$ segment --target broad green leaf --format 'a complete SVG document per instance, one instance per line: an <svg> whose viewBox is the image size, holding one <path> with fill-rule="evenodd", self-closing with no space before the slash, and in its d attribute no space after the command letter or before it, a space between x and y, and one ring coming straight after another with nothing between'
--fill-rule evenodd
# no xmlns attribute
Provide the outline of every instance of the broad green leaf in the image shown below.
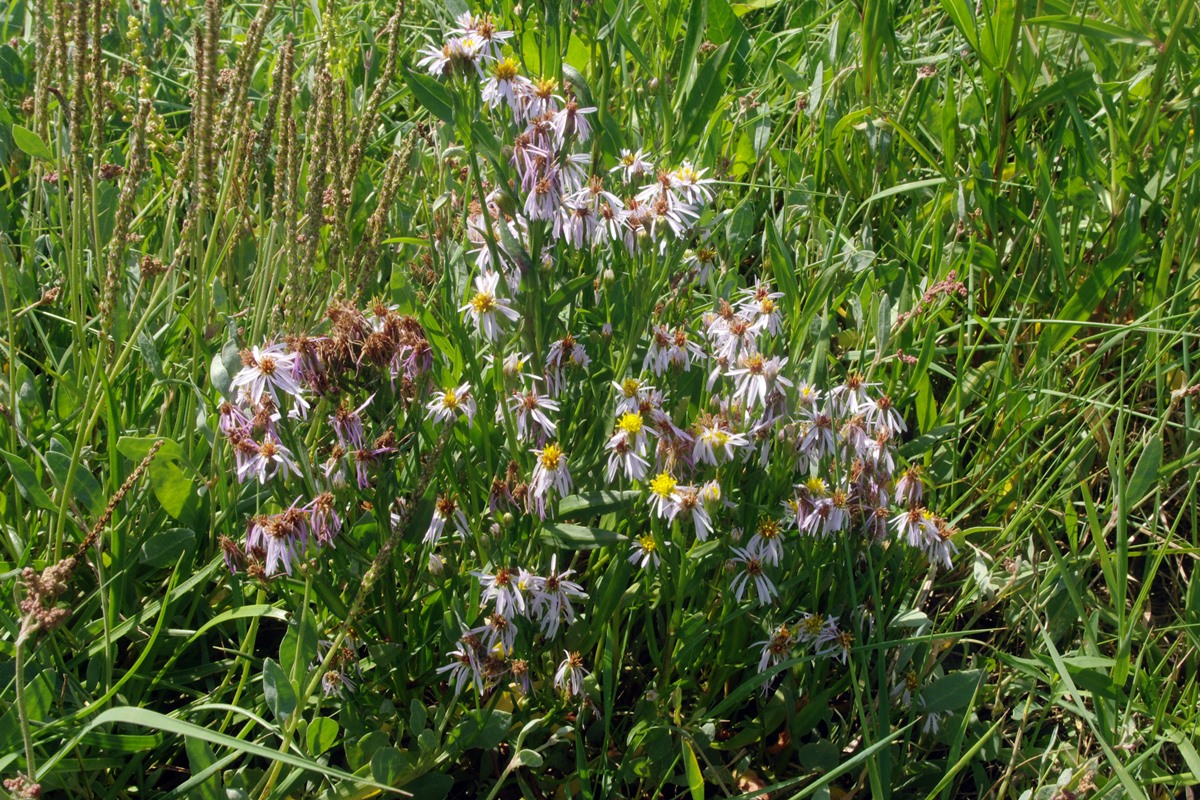
<svg viewBox="0 0 1200 800"><path fill-rule="evenodd" d="M1131 505L1141 500L1153 487L1157 479L1157 475L1162 463L1163 455L1163 444L1161 438L1155 436L1147 442L1138 460L1128 483L1128 501Z"/></svg>
<svg viewBox="0 0 1200 800"><path fill-rule="evenodd" d="M8 465L19 492L26 500L35 506L44 510L53 511L57 508L41 486L34 470L26 461L18 456L6 451L0 451L0 455Z"/></svg>
<svg viewBox="0 0 1200 800"><path fill-rule="evenodd" d="M317 717L308 724L306 737L309 754L316 757L330 750L336 742L340 731L338 723L334 720L326 717Z"/></svg>
<svg viewBox="0 0 1200 800"><path fill-rule="evenodd" d="M969 670L950 673L933 682L922 693L923 707L924 712L939 713L956 711L966 706L974 695L983 676L982 670Z"/></svg>
<svg viewBox="0 0 1200 800"><path fill-rule="evenodd" d="M102 513L106 503L103 490L93 475L80 464L73 477L73 495L84 511L96 517ZM57 491L62 491L71 463L70 454L50 449L46 454L51 479Z"/></svg>
<svg viewBox="0 0 1200 800"><path fill-rule="evenodd" d="M289 622L288 628L280 644L279 657L280 665L294 682L300 682L304 677L310 664L316 660L318 653L318 635L313 614L307 609L303 609L299 617Z"/></svg>
<svg viewBox="0 0 1200 800"><path fill-rule="evenodd" d="M372 778L377 782L389 785L395 785L404 771L412 766L412 757L390 746L378 748L372 756L370 762L370 770Z"/></svg>
<svg viewBox="0 0 1200 800"><path fill-rule="evenodd" d="M545 522L541 527L540 539L561 548L583 550L593 549L623 541L625 537L613 531L599 528L552 522Z"/></svg>
<svg viewBox="0 0 1200 800"><path fill-rule="evenodd" d="M145 458L153 444L163 438L155 436L145 437L123 436L118 440L117 448L120 453L132 461L139 462ZM156 455L155 460L164 459L181 461L190 467L181 446L177 442L164 438L164 443Z"/></svg>
<svg viewBox="0 0 1200 800"><path fill-rule="evenodd" d="M208 742L191 736L185 736L185 749L188 759L189 767L193 775L203 772L213 766L217 760ZM214 772L192 789L190 796L199 800L225 800L224 792L219 775Z"/></svg>
<svg viewBox="0 0 1200 800"><path fill-rule="evenodd" d="M177 520L184 520L189 502L196 494L194 481L173 461L156 458L150 465L148 472L151 487L158 501L171 517Z"/></svg>
<svg viewBox="0 0 1200 800"><path fill-rule="evenodd" d="M419 73L412 72L402 67L401 72L408 87L420 105L430 112L436 118L448 124L453 125L455 121L453 98L445 88L433 78Z"/></svg>
<svg viewBox="0 0 1200 800"><path fill-rule="evenodd" d="M559 515L565 518L575 516L602 516L612 512L630 507L641 493L634 490L617 491L613 490L600 490L566 496L560 502L558 508Z"/></svg>
<svg viewBox="0 0 1200 800"><path fill-rule="evenodd" d="M267 658L262 665L264 694L268 706L279 721L283 722L295 711L297 702L296 692L283 669L273 659Z"/></svg>
<svg viewBox="0 0 1200 800"><path fill-rule="evenodd" d="M176 563L182 553L189 550L195 545L196 535L191 529L178 527L155 531L140 544L139 561L149 566L160 568L169 566Z"/></svg>
<svg viewBox="0 0 1200 800"><path fill-rule="evenodd" d="M17 147L30 156L52 162L55 158L49 148L35 132L18 124L13 124L11 128L12 137Z"/></svg>

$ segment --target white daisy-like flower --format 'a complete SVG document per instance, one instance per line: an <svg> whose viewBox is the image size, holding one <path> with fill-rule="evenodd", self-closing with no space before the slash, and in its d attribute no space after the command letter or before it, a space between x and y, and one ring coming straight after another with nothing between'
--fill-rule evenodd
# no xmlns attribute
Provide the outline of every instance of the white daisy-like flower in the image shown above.
<svg viewBox="0 0 1200 800"><path fill-rule="evenodd" d="M428 411L426 418L435 420L442 423L451 422L460 416L466 416L469 424L473 421L476 405L471 393L471 386L467 381L456 388L451 387L443 391L434 392L432 400L425 405Z"/></svg>
<svg viewBox="0 0 1200 800"><path fill-rule="evenodd" d="M729 430L718 422L699 424L699 431L695 439L695 446L693 454L698 463L706 463L716 467L721 460L727 461L735 459L737 448L750 447L749 442L745 435Z"/></svg>
<svg viewBox="0 0 1200 800"><path fill-rule="evenodd" d="M469 533L469 525L466 515L455 499L449 496L438 495L430 524L422 540L425 544L437 545L440 541L447 523L453 521L455 528L461 537L466 537Z"/></svg>
<svg viewBox="0 0 1200 800"><path fill-rule="evenodd" d="M255 346L242 353L243 368L235 375L231 383L231 389L244 390L246 396L256 406L260 404L264 393L269 394L278 407L280 391L291 397L302 415L310 406L303 396L303 390L294 377L296 354L287 351L285 344L277 343L263 348Z"/></svg>
<svg viewBox="0 0 1200 800"><path fill-rule="evenodd" d="M754 535L750 540L746 549L759 557L764 565L777 565L781 562L783 555L783 527L777 519L769 517L762 520L759 524Z"/></svg>
<svg viewBox="0 0 1200 800"><path fill-rule="evenodd" d="M239 481L245 481L248 476L255 475L261 485L281 472L301 475L300 469L295 463L292 452L267 431L261 443L257 443L257 451L244 461L237 473Z"/></svg>
<svg viewBox="0 0 1200 800"><path fill-rule="evenodd" d="M518 438L523 441L535 440L542 441L556 434L556 425L546 412L556 413L560 410L557 402L539 394L535 387L525 392L513 391L508 400L508 405L514 417ZM496 417L500 417L499 409Z"/></svg>
<svg viewBox="0 0 1200 800"><path fill-rule="evenodd" d="M582 693L583 687L583 680L587 673L583 666L583 660L578 652L564 651L566 658L560 664L555 674L554 681L555 687L571 696L576 696Z"/></svg>
<svg viewBox="0 0 1200 800"><path fill-rule="evenodd" d="M692 204L711 203L713 199L713 186L717 183L716 179L703 177L708 168L696 169L690 161L684 161L681 166L671 173L673 191L686 203Z"/></svg>
<svg viewBox="0 0 1200 800"><path fill-rule="evenodd" d="M556 566L557 554L554 554L548 575L537 578L534 586L532 604L536 614L540 616L542 632L549 640L555 637L562 623L569 625L574 622L575 614L572 599L585 600L588 596L579 583L567 579L574 573L570 569L558 572Z"/></svg>
<svg viewBox="0 0 1200 800"><path fill-rule="evenodd" d="M631 544L631 552L628 558L628 562L635 565L644 570L650 567L658 567L661 563L661 557L660 544L651 534L647 533L639 537L634 538ZM670 542L663 541L662 547L670 546Z"/></svg>
<svg viewBox="0 0 1200 800"><path fill-rule="evenodd" d="M552 442L540 450L536 449L532 451L537 457L537 461L529 488L529 495L535 511L544 519L547 500L556 494L560 499L570 492L572 484L567 456L557 442Z"/></svg>
<svg viewBox="0 0 1200 800"><path fill-rule="evenodd" d="M672 517L674 505L674 499L678 482L669 472L664 471L655 476L649 484L651 509L661 518L668 519Z"/></svg>
<svg viewBox="0 0 1200 800"><path fill-rule="evenodd" d="M619 382L611 382L618 394L618 401L615 413L619 416L628 412L638 412L642 404L654 389L644 381L631 377Z"/></svg>
<svg viewBox="0 0 1200 800"><path fill-rule="evenodd" d="M503 567L492 573L472 570L471 574L479 580L482 590L480 601L483 606L493 602L496 613L510 619L526 612L526 598L519 582L519 574Z"/></svg>
<svg viewBox="0 0 1200 800"><path fill-rule="evenodd" d="M561 147L571 135L577 137L580 142L586 142L590 136L591 129L585 114L593 113L598 109L594 107L580 108L574 100L568 100L560 110L556 112L551 122L557 143Z"/></svg>
<svg viewBox="0 0 1200 800"><path fill-rule="evenodd" d="M481 97L490 108L494 108L504 102L514 113L518 113L523 102L522 97L534 88L532 82L520 74L518 62L512 58L507 58L492 64L491 75L481 88Z"/></svg>
<svg viewBox="0 0 1200 800"><path fill-rule="evenodd" d="M774 585L764 572L764 564L759 554L751 551L747 548L733 547L734 558L732 562L737 572L731 585L738 603L742 600L748 587L752 584L756 592L759 605L765 605L770 603L778 596L778 592Z"/></svg>
<svg viewBox="0 0 1200 800"><path fill-rule="evenodd" d="M694 528L697 540L706 541L712 530L711 518L703 499L701 489L694 486L678 486L673 497L672 518L683 515L690 520Z"/></svg>
<svg viewBox="0 0 1200 800"><path fill-rule="evenodd" d="M619 163L609 171L612 172L621 172L623 181L627 183L635 182L653 171L653 164L640 149L632 151L622 148Z"/></svg>
<svg viewBox="0 0 1200 800"><path fill-rule="evenodd" d="M514 322L520 318L520 314L508 304L508 301L497 294L497 288L500 278L499 272L488 271L476 276L475 283L477 291L468 303L460 308L460 312L466 312L473 320L477 331L490 341L494 341L502 334L498 316L502 316L510 322Z"/></svg>

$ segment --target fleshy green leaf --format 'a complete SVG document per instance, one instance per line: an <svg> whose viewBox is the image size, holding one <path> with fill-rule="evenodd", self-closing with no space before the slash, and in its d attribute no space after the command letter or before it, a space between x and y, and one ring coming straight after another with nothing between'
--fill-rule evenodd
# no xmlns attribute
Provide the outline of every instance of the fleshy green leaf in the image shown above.
<svg viewBox="0 0 1200 800"><path fill-rule="evenodd" d="M11 128L12 137L17 147L30 156L48 161L53 161L53 154L40 137L34 132L20 125L13 124Z"/></svg>

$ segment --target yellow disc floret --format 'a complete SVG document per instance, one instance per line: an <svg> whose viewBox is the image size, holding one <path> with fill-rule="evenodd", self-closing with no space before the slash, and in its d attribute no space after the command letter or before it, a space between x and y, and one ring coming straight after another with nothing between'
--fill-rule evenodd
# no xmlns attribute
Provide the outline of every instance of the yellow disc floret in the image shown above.
<svg viewBox="0 0 1200 800"><path fill-rule="evenodd" d="M640 433L643 427L643 422L641 414L636 412L629 412L622 415L617 423L617 428L633 437Z"/></svg>
<svg viewBox="0 0 1200 800"><path fill-rule="evenodd" d="M564 452L557 443L549 443L543 450L540 456L540 463L546 470L551 471L557 470L560 462L564 457Z"/></svg>
<svg viewBox="0 0 1200 800"><path fill-rule="evenodd" d="M655 494L665 499L670 497L674 492L678 482L667 472L662 472L653 479L650 484L650 491Z"/></svg>
<svg viewBox="0 0 1200 800"><path fill-rule="evenodd" d="M475 313L480 314L484 314L493 311L497 304L494 295L485 292L481 292L476 294L471 301L471 305Z"/></svg>

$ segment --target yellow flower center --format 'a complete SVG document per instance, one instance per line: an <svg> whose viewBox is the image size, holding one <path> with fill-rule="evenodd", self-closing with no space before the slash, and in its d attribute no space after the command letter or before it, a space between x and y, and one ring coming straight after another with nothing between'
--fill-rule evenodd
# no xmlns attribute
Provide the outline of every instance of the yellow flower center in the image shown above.
<svg viewBox="0 0 1200 800"><path fill-rule="evenodd" d="M638 542L639 546L645 551L651 553L655 552L657 549L657 544L653 537L647 534L639 537Z"/></svg>
<svg viewBox="0 0 1200 800"><path fill-rule="evenodd" d="M478 292L471 301L471 305L475 313L480 314L484 314L493 311L497 304L494 295L482 292Z"/></svg>
<svg viewBox="0 0 1200 800"><path fill-rule="evenodd" d="M758 534L761 538L769 540L777 537L780 533L780 528L778 522L773 519L765 519L760 524L758 528Z"/></svg>
<svg viewBox="0 0 1200 800"><path fill-rule="evenodd" d="M443 407L450 409L454 409L458 407L460 401L454 389L449 389L445 391L443 399Z"/></svg>
<svg viewBox="0 0 1200 800"><path fill-rule="evenodd" d="M557 443L551 443L546 446L539 457L541 465L547 470L552 471L557 470L560 462L565 455Z"/></svg>
<svg viewBox="0 0 1200 800"><path fill-rule="evenodd" d="M499 80L506 80L510 81L517 77L519 69L519 64L511 57L498 62L493 69L494 76Z"/></svg>
<svg viewBox="0 0 1200 800"><path fill-rule="evenodd" d="M677 485L677 481L667 472L662 472L651 481L650 488L651 492L665 499L670 497L673 493Z"/></svg>
<svg viewBox="0 0 1200 800"><path fill-rule="evenodd" d="M826 494L826 485L823 479L816 477L810 477L805 483L806 488L814 495L823 496Z"/></svg>
<svg viewBox="0 0 1200 800"><path fill-rule="evenodd" d="M632 378L627 378L622 383L621 388L624 396L628 398L636 395L640 389L640 381Z"/></svg>
<svg viewBox="0 0 1200 800"><path fill-rule="evenodd" d="M636 435L641 432L643 425L643 421L641 415L635 412L624 413L616 425L620 430L630 435Z"/></svg>

